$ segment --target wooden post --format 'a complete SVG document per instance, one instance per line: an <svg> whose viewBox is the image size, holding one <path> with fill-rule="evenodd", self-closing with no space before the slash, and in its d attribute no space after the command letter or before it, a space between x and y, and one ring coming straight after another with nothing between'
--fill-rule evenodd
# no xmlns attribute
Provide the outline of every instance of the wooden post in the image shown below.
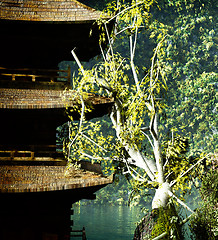
<svg viewBox="0 0 218 240"><path fill-rule="evenodd" d="M11 151L10 153L10 157L12 161L14 158L15 151Z"/></svg>
<svg viewBox="0 0 218 240"><path fill-rule="evenodd" d="M85 227L83 227L82 232L82 240L86 240L86 238Z"/></svg>
<svg viewBox="0 0 218 240"><path fill-rule="evenodd" d="M72 67L68 66L67 80L67 81L70 86L71 76L71 68Z"/></svg>
<svg viewBox="0 0 218 240"><path fill-rule="evenodd" d="M35 152L31 151L31 160L35 159L34 158L34 153Z"/></svg>

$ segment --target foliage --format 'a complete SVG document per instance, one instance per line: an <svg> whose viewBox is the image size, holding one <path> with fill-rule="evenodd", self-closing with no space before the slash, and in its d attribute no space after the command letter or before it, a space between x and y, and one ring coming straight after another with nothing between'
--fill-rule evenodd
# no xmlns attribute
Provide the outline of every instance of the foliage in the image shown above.
<svg viewBox="0 0 218 240"><path fill-rule="evenodd" d="M101 11L104 10L108 3L108 2L112 2L114 0L100 0L102 1L96 0L82 0L78 1L86 5L87 6L94 8L94 9L101 10Z"/></svg>
<svg viewBox="0 0 218 240"><path fill-rule="evenodd" d="M208 1L190 0L184 1L175 0L171 1L158 1L160 7L154 9L154 19L161 20L161 25L157 20L152 23L157 29L151 33L154 39L158 39L163 30L168 33L168 39L164 44L162 58L165 63L168 79L167 85L171 90L168 94L168 102L169 107L166 111L167 117L164 128L169 129L177 128L180 134L189 138L190 146L192 151L205 151L209 152L215 150L217 145L217 120L216 116L217 110L217 62L216 45L217 41L216 28L217 16L214 10L216 2L212 0Z"/></svg>

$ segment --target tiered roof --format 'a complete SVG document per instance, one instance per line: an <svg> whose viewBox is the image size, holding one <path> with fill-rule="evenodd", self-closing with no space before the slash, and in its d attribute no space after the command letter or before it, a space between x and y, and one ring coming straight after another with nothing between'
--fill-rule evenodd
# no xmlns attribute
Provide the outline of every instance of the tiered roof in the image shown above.
<svg viewBox="0 0 218 240"><path fill-rule="evenodd" d="M41 90L37 89L20 89L2 88L0 91L0 109L38 109L61 108L72 107L78 104L76 101L77 98L75 97L75 100L70 100L76 96L76 92L72 91L68 91L64 92L61 90L51 90L45 89ZM108 98L99 96L92 94L87 94L86 100L94 106L100 104L112 104L113 100Z"/></svg>
<svg viewBox="0 0 218 240"><path fill-rule="evenodd" d="M100 17L101 13L74 0L2 0L0 3L0 19L1 35L0 64L1 69L8 67L12 69L22 68L41 68L46 69L56 67L59 62L65 60L74 60L70 52L75 46L80 60L88 60L92 57L96 56L100 51L98 41L100 33L98 26L93 27L93 23ZM64 97L63 89L50 88L51 82L46 82L47 88L36 87L38 83L34 79L40 77L32 74L27 76L27 73L18 74L5 72L1 77L0 102L1 118L4 120L2 126L6 129L9 125L9 130L13 129L10 138L13 138L13 130L17 132L19 139L18 144L26 144L26 141L22 142L26 136L31 136L37 133L37 128L30 128L36 121L49 123L49 127L42 137L49 133L51 127L55 132L56 122L62 121L62 118L48 116L51 111L56 113L58 109L65 110L65 106L72 107L78 103L74 101L74 97ZM98 186L101 187L112 182L112 179L102 177L102 175L82 171L78 172L73 170L67 178L65 174L66 166L41 166L40 164L35 166L24 164L26 166L19 166L18 162L15 166L11 165L10 160L7 160L9 164L2 163L0 167L0 193L25 192L38 192L81 188L94 187ZM107 107L113 103L111 99L88 94L85 100L95 106L97 114L105 114L107 111ZM21 84L16 79L22 77L22 81L26 81L25 77L33 77L31 84L33 87L29 88L25 87L17 87ZM39 145L43 144L46 145L47 141L54 140L49 138L41 141L41 132L36 140L40 140ZM19 127L13 126L10 123L12 115ZM39 112L34 109L40 109L40 116L31 115L34 112ZM12 81L9 84L4 78L12 76ZM28 128L24 134L16 130ZM20 120L16 120L16 112L19 112ZM66 94L74 95L73 91L66 91ZM28 144L35 144L30 137ZM90 27L94 28L90 37ZM34 131L29 133L28 127ZM32 118L26 120L26 116ZM2 143L6 144L4 138ZM62 111L60 116L64 115Z"/></svg>
<svg viewBox="0 0 218 240"><path fill-rule="evenodd" d="M73 189L91 187L109 184L112 183L112 178L104 177L100 174L92 172L82 170L78 170L72 167L68 170L69 172L67 177L66 173L66 166L0 166L0 194L3 193L31 192L40 192L62 190Z"/></svg>
<svg viewBox="0 0 218 240"><path fill-rule="evenodd" d="M2 0L0 3L0 19L14 20L31 21L71 21L69 22L91 21L95 20L99 18L101 13L83 4L82 4L75 0L45 0L47 1L39 0Z"/></svg>

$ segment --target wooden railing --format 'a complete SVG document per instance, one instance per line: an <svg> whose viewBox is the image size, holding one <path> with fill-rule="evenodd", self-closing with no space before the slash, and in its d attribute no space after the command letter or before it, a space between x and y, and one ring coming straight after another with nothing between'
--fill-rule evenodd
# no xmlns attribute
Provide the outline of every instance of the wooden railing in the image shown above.
<svg viewBox="0 0 218 240"><path fill-rule="evenodd" d="M56 151L57 147L56 145L46 145L42 146L31 146L20 148L19 149L19 150L11 148L5 149L2 146L0 149L0 161L47 161L54 161L54 160L58 161L62 161L63 155L63 153L62 152L58 152ZM58 160L55 159L57 158Z"/></svg>
<svg viewBox="0 0 218 240"><path fill-rule="evenodd" d="M30 69L26 68L20 69L11 69L0 67L0 74L1 78L0 80L22 81L30 81L34 82L38 81L43 82L66 82L70 84L71 74L71 69L69 66L68 70L61 70L41 69Z"/></svg>
<svg viewBox="0 0 218 240"><path fill-rule="evenodd" d="M87 240L86 235L85 228L84 226L82 230L71 230L70 238L71 236L71 238L74 237L72 238L77 237L75 238L79 237L83 240Z"/></svg>

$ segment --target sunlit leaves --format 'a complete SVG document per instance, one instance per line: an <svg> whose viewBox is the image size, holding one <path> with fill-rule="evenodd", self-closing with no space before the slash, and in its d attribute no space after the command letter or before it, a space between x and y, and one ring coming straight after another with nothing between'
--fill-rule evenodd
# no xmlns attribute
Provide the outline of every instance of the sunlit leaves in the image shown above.
<svg viewBox="0 0 218 240"><path fill-rule="evenodd" d="M68 155L68 159L70 163L75 163L80 160L91 160L91 162L96 162L105 161L105 169L107 169L108 163L111 169L111 161L108 157L108 152L112 147L112 141L113 137L109 135L103 137L102 130L102 126L99 121L94 121L96 122L90 121L88 122L84 120L82 126L79 127L79 123L75 121L69 124L69 138L67 143L66 152L64 152Z"/></svg>

